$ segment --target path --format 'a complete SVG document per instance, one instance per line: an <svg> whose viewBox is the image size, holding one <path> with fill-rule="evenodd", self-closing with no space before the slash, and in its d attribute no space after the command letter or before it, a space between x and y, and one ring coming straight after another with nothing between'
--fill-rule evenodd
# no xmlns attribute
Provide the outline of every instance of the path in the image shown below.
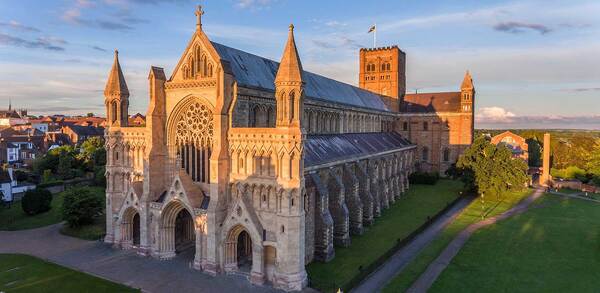
<svg viewBox="0 0 600 293"><path fill-rule="evenodd" d="M548 191L548 193L561 196L566 197L577 199L594 202L600 203L600 200L598 200L588 197L585 196L585 192L574 193L572 194L564 193L553 191Z"/></svg>
<svg viewBox="0 0 600 293"><path fill-rule="evenodd" d="M415 237L412 241L397 252L385 263L369 276L360 284L351 291L357 293L368 293L380 291L383 287L410 263L419 253L426 246L471 202L472 198L463 198L425 229L422 233Z"/></svg>
<svg viewBox="0 0 600 293"><path fill-rule="evenodd" d="M145 292L283 292L268 286L255 286L249 283L244 276L228 275L221 275L212 277L190 268L190 263L193 259L193 252L184 253L171 260L158 260L148 257L139 256L132 251L113 249L109 245L95 241L87 241L62 235L59 231L62 224L57 224L37 229L18 231L0 231L0 253L18 253L31 255L68 267L136 288L140 288ZM306 288L306 292L313 291Z"/></svg>
<svg viewBox="0 0 600 293"><path fill-rule="evenodd" d="M481 228L495 223L499 221L510 217L514 215L522 213L526 211L532 203L544 194L544 189L537 189L533 194L509 210L501 214L481 221L476 223L472 224L458 234L449 244L444 250L427 268L415 282L407 292L414 293L426 292L431 286L460 250L475 231Z"/></svg>

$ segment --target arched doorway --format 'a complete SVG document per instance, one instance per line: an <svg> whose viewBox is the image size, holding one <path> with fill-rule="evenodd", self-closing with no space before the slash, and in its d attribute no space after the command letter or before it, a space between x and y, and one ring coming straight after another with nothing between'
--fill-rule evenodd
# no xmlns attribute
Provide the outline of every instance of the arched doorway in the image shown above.
<svg viewBox="0 0 600 293"><path fill-rule="evenodd" d="M121 244L122 248L127 249L134 247L139 247L141 238L140 231L140 216L137 210L133 207L129 207L123 214L121 221L120 229L121 237Z"/></svg>
<svg viewBox="0 0 600 293"><path fill-rule="evenodd" d="M186 209L182 209L177 215L175 221L175 236L174 234L175 242L175 252L178 253L183 251L189 248L194 246L194 242L195 238L193 220L190 214Z"/></svg>
<svg viewBox="0 0 600 293"><path fill-rule="evenodd" d="M140 243L140 218L139 213L135 213L134 218L133 216L133 221L132 226L133 224L132 231L133 245L137 247L139 247Z"/></svg>
<svg viewBox="0 0 600 293"><path fill-rule="evenodd" d="M237 238L237 260L238 270L246 272L250 272L252 265L252 241L248 233L244 230L245 231L240 232Z"/></svg>
<svg viewBox="0 0 600 293"><path fill-rule="evenodd" d="M195 246L195 227L193 218L191 214L181 201L175 200L171 202L163 209L161 223L159 239L159 243L158 243L160 258L167 259L174 257L178 254Z"/></svg>
<svg viewBox="0 0 600 293"><path fill-rule="evenodd" d="M257 261L262 265L262 250L254 251L253 240L249 232L241 225L236 225L231 229L227 235L224 248L225 260L225 271L234 271L246 273L252 272L253 262ZM257 252L260 259L255 259Z"/></svg>

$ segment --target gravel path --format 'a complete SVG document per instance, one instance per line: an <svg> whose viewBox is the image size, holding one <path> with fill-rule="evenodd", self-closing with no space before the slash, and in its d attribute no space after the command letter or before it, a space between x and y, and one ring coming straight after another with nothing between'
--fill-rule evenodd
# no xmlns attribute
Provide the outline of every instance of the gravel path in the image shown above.
<svg viewBox="0 0 600 293"><path fill-rule="evenodd" d="M436 220L426 229L408 244L393 255L390 259L374 272L370 275L358 286L351 291L354 293L365 293L378 292L390 281L404 269L419 253L426 246L451 222L471 202L472 198L464 198L459 201L443 215Z"/></svg>

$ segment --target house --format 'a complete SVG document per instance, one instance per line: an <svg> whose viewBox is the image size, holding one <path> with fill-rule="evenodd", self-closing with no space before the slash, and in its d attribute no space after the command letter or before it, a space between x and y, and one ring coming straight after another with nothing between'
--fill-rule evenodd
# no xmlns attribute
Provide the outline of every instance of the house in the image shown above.
<svg viewBox="0 0 600 293"><path fill-rule="evenodd" d="M0 191L2 194L0 195L2 200L10 202L21 199L24 194L27 190L35 189L37 187L33 184L29 183L22 184L18 184L12 168L6 169L0 169Z"/></svg>
<svg viewBox="0 0 600 293"><path fill-rule="evenodd" d="M62 128L62 133L68 136L72 145L82 144L81 143L89 138L94 137L104 137L104 128L102 127L87 126L73 125L67 125Z"/></svg>

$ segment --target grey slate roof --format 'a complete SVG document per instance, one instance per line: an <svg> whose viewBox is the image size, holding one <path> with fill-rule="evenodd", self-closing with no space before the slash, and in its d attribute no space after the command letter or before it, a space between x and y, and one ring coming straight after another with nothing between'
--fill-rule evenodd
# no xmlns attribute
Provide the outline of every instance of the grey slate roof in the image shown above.
<svg viewBox="0 0 600 293"><path fill-rule="evenodd" d="M305 95L310 99L320 100L375 110L391 111L382 100L381 96L366 90L316 74L304 70L303 77L305 84ZM274 80L279 66L278 62L223 45L218 43L211 42L223 60L229 62L230 67L239 85L252 88L274 91Z"/></svg>
<svg viewBox="0 0 600 293"><path fill-rule="evenodd" d="M324 164L332 162L355 158L366 155L374 154L404 148L414 145L398 133L394 132L378 132L376 133L358 133L308 135L304 147L304 162L306 167Z"/></svg>

